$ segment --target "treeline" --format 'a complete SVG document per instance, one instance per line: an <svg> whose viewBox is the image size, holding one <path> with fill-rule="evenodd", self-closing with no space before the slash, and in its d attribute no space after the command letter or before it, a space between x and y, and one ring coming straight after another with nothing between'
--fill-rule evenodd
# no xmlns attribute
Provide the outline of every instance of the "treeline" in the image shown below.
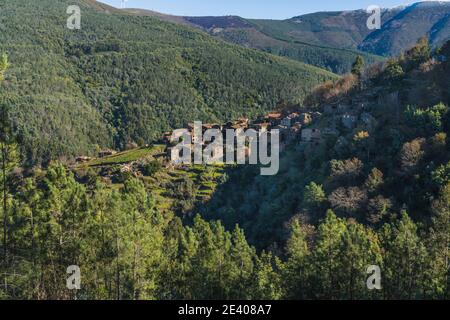
<svg viewBox="0 0 450 320"><path fill-rule="evenodd" d="M243 231L237 227L227 232L220 222L206 222L197 216L190 225L183 226L179 218L163 215L155 209L152 195L138 179L128 179L120 190L113 190L100 183L88 188L76 182L72 174L59 164L53 164L48 170L29 173L21 179L17 179L15 170L8 178L7 212L1 211L2 218L6 217L6 238L2 242L2 255L0 296L5 299L95 299L392 299L449 298L448 265L450 242L450 183L443 189L435 208L435 217L429 231L417 226L405 212L376 231L353 220L340 219L330 210L316 229L294 218L290 225L290 235L285 248L274 248L269 251L258 252L248 244ZM67 269L72 264L81 268L81 290L76 292L66 289ZM372 265L380 266L382 290L369 290L366 283L369 276L366 269Z"/></svg>

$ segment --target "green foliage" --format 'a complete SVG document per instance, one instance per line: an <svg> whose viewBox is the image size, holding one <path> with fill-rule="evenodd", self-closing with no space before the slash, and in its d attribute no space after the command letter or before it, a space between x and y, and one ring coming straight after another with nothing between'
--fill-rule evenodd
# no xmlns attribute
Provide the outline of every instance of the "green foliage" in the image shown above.
<svg viewBox="0 0 450 320"><path fill-rule="evenodd" d="M385 80L395 83L401 80L405 74L403 69L401 65L397 61L393 60L388 61L388 62L383 74Z"/></svg>
<svg viewBox="0 0 450 320"><path fill-rule="evenodd" d="M304 223L317 226L327 208L332 208L340 218L351 218L377 229L396 217L396 213L406 208L416 222L428 224L434 215L432 202L437 199L441 188L446 182L446 166L450 159L447 136L448 126L448 100L445 93L448 87L443 86L448 76L442 63L434 63L432 69L417 68L403 74L402 86L387 81L375 82L366 71L360 79L351 75L355 80L353 89L344 94L335 94L340 88L334 85L323 85L320 89L322 97L336 96L336 99L324 99L318 104L319 110L336 105L336 110L324 113L312 126L322 131L323 143L311 145L303 143L299 146L293 146L281 154L279 174L274 177L260 177L250 168L241 168L230 172L228 182L219 188L206 207L197 206L205 217L222 220L228 228L237 223L247 232L249 242L262 250L286 241L286 224L295 217ZM322 186L326 199L321 206L313 207L311 182ZM355 130L342 130L340 117L347 112L357 117ZM433 102L420 108L407 108L411 101L415 101L422 95L433 98ZM326 134L330 129L338 131L338 137ZM374 73L375 78L383 74L382 66L379 73ZM394 60L400 66L399 60Z"/></svg>
<svg viewBox="0 0 450 320"><path fill-rule="evenodd" d="M433 182L437 184L440 188L446 185L450 182L450 162L447 163L447 164L439 166L436 170L432 172L432 178Z"/></svg>
<svg viewBox="0 0 450 320"><path fill-rule="evenodd" d="M416 45L405 53L406 65L406 70L411 70L418 67L421 64L425 62L430 59L431 55L431 48L429 44L429 39L426 37L422 37L417 41Z"/></svg>
<svg viewBox="0 0 450 320"><path fill-rule="evenodd" d="M8 58L6 54L2 54L0 60L0 80L1 82L4 78L4 73L8 67Z"/></svg>
<svg viewBox="0 0 450 320"><path fill-rule="evenodd" d="M422 293L421 291L423 284L423 269L425 264L426 254L425 247L418 236L417 227L404 211L400 220L392 224L385 224L381 231L381 242L386 251L383 266L385 270L385 293L388 299L412 299L420 297Z"/></svg>
<svg viewBox="0 0 450 320"><path fill-rule="evenodd" d="M361 175L363 167L363 163L357 157L352 159L344 160L345 161L337 160L333 159L330 163L330 179L336 182L341 183L354 183L356 178L357 180Z"/></svg>
<svg viewBox="0 0 450 320"><path fill-rule="evenodd" d="M158 172L160 171L162 167L161 163L155 160L153 160L148 163L144 164L143 169L143 171L144 175L149 176L153 176Z"/></svg>
<svg viewBox="0 0 450 320"><path fill-rule="evenodd" d="M337 139L324 136L323 143L288 147L281 159L279 176L262 177L254 166L220 168L199 166L170 170L151 162L154 148L133 149L71 170L56 161L44 168L18 169L17 144L9 117L12 111L13 125L31 160L90 149L94 140L99 142L95 149L105 144L102 135L114 134L111 144L121 147L152 140L160 131L196 117L217 121L245 114L251 116L267 111L284 96L300 102L310 86L333 75L286 60L224 44L192 29L159 22L153 19L92 10L104 6L82 1L86 25L78 34L57 28L54 20L44 16L23 26L14 17L4 27L11 31L21 26L27 31L1 33L13 63L7 74L1 93L0 177L2 232L1 299L379 299L426 299L449 298L450 202L448 167L450 156L446 139L448 109L443 103L430 108L414 109L378 105L373 100L363 108L378 118L373 129L360 122L354 131L345 132ZM119 164L138 161L148 157L147 176L137 179L127 172L116 185L94 176L94 170L115 170ZM343 89L348 95L379 96L385 92L361 86L363 79L351 76L326 90ZM46 5L51 13L69 2L43 0L38 3L21 0L22 7L6 2L5 7L17 14ZM75 264L82 268L82 289L75 294L66 288L67 266ZM369 291L366 286L367 267L373 265L381 267L382 287L381 291ZM415 65L426 58L428 48L423 44L404 57ZM409 85L412 73L425 74L415 69L410 72L405 68L403 89ZM317 125L320 129L333 123L334 116L321 118ZM365 147L368 151L367 161L362 162L359 155ZM55 127L58 134L50 139L42 132L50 134ZM387 82L384 89L388 92L397 85ZM436 96L448 104L442 89ZM87 177L80 177L77 170L88 170ZM411 214L396 215L405 207ZM64 41L59 40L59 33L67 32ZM43 142L39 149L29 141ZM431 87L439 87L442 83L433 80ZM26 112L18 106L32 106ZM28 63L34 53L35 64ZM308 78L306 86L298 84Z"/></svg>
<svg viewBox="0 0 450 320"><path fill-rule="evenodd" d="M381 171L376 168L373 168L370 173L367 179L366 178L365 186L370 193L374 193L378 191L383 184L384 183L383 174Z"/></svg>
<svg viewBox="0 0 450 320"><path fill-rule="evenodd" d="M364 69L364 60L362 56L357 56L356 60L355 61L352 66L351 73L355 75L360 76L362 73Z"/></svg>
<svg viewBox="0 0 450 320"><path fill-rule="evenodd" d="M239 28L233 27L224 29L219 33L211 33L229 42L257 49L273 54L285 57L328 70L338 74L344 74L352 70L352 63L359 57L366 59L368 63L373 63L381 60L381 57L361 52L316 45L293 40L287 40L274 34L265 34L263 30L257 30L249 27Z"/></svg>
<svg viewBox="0 0 450 320"><path fill-rule="evenodd" d="M313 182L310 183L310 184L306 186L303 195L303 202L305 206L311 209L319 209L323 204L326 200L326 195L324 191L322 186L317 184Z"/></svg>
<svg viewBox="0 0 450 320"><path fill-rule="evenodd" d="M417 129L421 130L420 134L425 135L429 135L441 132L443 131L443 122L445 116L448 112L448 107L441 103L430 108L419 108L412 106L408 106L405 112L408 121L411 126L415 126Z"/></svg>
<svg viewBox="0 0 450 320"><path fill-rule="evenodd" d="M77 299L353 299L399 299L448 297L449 287L447 282L449 238L449 185L442 189L441 195L435 206L436 217L428 237L421 237L417 226L405 213L398 219L376 231L355 221L338 218L331 210L316 228L297 220L293 221L286 245L284 259L277 258L270 252L257 253L248 243L242 229L237 227L228 232L220 222L206 222L197 215L191 225L183 226L179 218L163 214L156 208L154 198L138 179L128 179L120 189L114 190L100 183L89 193L63 165L55 163L45 171L35 170L10 198L15 210L10 219L9 253L12 261L8 268L7 288L3 297L19 299L73 299L73 293L65 288L66 268L74 263L82 268L82 289L77 292ZM382 272L382 291L369 291L366 286L367 266L380 265ZM7 269L2 265L2 273Z"/></svg>

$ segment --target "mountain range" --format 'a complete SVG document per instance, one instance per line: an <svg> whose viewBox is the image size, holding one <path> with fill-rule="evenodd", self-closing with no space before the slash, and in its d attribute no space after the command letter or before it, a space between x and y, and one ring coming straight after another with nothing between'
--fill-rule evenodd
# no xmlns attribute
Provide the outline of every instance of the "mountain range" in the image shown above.
<svg viewBox="0 0 450 320"><path fill-rule="evenodd" d="M211 17L177 17L139 9L127 9L127 11L134 14L154 16L164 20L194 26L227 41L292 58L326 68L335 72L343 71L326 59L322 65L309 56L310 53L329 54L331 48L338 49L347 49L343 51L333 51L334 55L341 59L358 51L365 53L365 58L371 61L375 58L368 54L383 56L394 56L413 46L418 39L423 36L428 36L432 45L440 45L450 38L450 3L442 1L417 2L408 6L400 6L390 9L381 9L381 21L382 25L380 30L368 30L367 21L370 15L366 10L322 12L296 16L287 20L247 19L235 16Z"/></svg>

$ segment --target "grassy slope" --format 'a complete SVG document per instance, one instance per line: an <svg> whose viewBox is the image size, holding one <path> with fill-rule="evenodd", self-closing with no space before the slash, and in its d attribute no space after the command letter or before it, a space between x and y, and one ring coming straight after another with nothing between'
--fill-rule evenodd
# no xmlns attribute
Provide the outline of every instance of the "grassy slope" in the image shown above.
<svg viewBox="0 0 450 320"><path fill-rule="evenodd" d="M194 190L189 200L190 206L183 209L190 210L196 205L207 202L212 197L227 169L224 165L207 166L194 165L183 168L172 169L164 167L152 176L144 176L140 177L155 199L157 207L164 212L176 212L180 210L179 206L180 200L179 195L174 191L180 183L187 180L192 181ZM162 144L150 147L133 149L102 158L96 158L86 163L79 164L72 167L72 170L83 176L88 170L92 170L99 175L101 171L117 172L120 166L145 159L156 160L165 148ZM110 188L117 189L124 185L119 182L109 184Z"/></svg>

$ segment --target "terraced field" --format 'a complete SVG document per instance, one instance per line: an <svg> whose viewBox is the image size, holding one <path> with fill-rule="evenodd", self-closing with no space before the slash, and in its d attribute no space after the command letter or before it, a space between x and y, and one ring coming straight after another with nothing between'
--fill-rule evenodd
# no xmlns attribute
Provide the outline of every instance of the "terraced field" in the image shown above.
<svg viewBox="0 0 450 320"><path fill-rule="evenodd" d="M122 152L109 156L102 158L97 158L85 163L81 164L76 167L80 168L93 167L98 167L116 165L126 164L143 158L156 156L160 154L164 151L165 145L154 145L152 146L143 148L139 148Z"/></svg>
<svg viewBox="0 0 450 320"><path fill-rule="evenodd" d="M227 168L223 165L218 165L212 166L195 165L176 168L162 165L160 169L152 175L140 175L138 176L144 183L149 191L153 196L157 206L161 210L165 212L175 212L190 208L200 202L206 202L210 199L217 187L223 180ZM73 167L74 172L85 172L88 170L93 170L102 176L101 172L108 172L108 174L103 174L104 178L109 178L124 167L132 163L145 160L163 162L165 145L154 145L149 147L139 148L122 152L102 158L97 158L85 163L79 164ZM122 183L111 179L110 187L114 189L119 189L123 187Z"/></svg>

